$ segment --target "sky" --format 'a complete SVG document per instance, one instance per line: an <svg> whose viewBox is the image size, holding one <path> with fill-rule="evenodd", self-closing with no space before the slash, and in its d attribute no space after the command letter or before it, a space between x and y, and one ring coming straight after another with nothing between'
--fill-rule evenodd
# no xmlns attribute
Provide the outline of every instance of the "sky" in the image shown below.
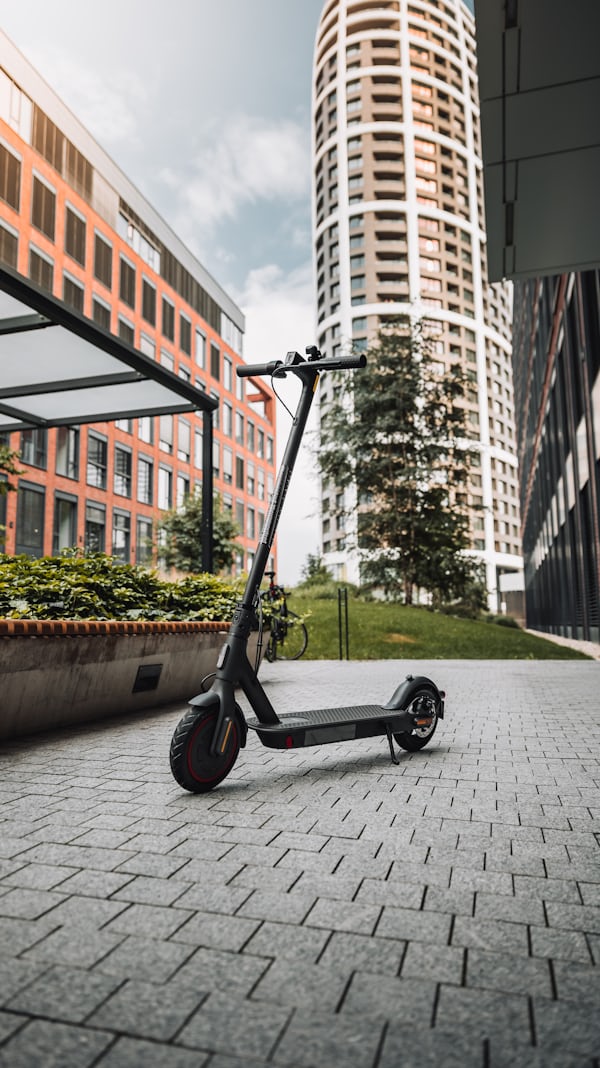
<svg viewBox="0 0 600 1068"><path fill-rule="evenodd" d="M324 0L170 0L103 0L101 6L80 0L23 0L3 7L0 24L7 35L246 314L244 356L248 363L281 357L290 349L302 351L315 340L310 217L310 115L313 45ZM308 554L318 552L318 486L308 440L294 475L279 530L278 561L280 582L297 582ZM278 445L284 445L290 419L278 406ZM297 397L292 384L285 401Z"/></svg>

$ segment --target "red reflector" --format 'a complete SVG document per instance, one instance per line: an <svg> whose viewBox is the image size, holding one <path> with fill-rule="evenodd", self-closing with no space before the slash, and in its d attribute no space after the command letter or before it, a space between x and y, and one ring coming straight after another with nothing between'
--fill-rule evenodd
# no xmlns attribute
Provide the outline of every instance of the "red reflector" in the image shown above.
<svg viewBox="0 0 600 1068"><path fill-rule="evenodd" d="M289 748L293 747L293 740L292 736L286 736L285 741L285 747L289 749Z"/></svg>

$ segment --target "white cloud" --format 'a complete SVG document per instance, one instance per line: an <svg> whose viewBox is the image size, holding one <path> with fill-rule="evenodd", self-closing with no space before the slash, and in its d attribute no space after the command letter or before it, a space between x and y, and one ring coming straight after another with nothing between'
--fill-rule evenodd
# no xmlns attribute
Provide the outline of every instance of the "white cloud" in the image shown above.
<svg viewBox="0 0 600 1068"><path fill-rule="evenodd" d="M137 147L141 144L140 133L140 114L146 110L149 98L147 86L134 72L120 67L99 73L81 59L67 54L61 49L45 45L43 49L29 48L27 54L33 65L43 71L51 71L51 86L104 149L113 152L124 145Z"/></svg>
<svg viewBox="0 0 600 1068"><path fill-rule="evenodd" d="M223 220L235 218L241 206L263 200L296 200L307 196L309 173L309 154L308 135L305 125L287 119L271 120L237 114L217 128L213 125L204 131L205 140L189 166L181 171L165 167L158 177L178 195L180 213L191 214L194 221L204 227L211 227Z"/></svg>

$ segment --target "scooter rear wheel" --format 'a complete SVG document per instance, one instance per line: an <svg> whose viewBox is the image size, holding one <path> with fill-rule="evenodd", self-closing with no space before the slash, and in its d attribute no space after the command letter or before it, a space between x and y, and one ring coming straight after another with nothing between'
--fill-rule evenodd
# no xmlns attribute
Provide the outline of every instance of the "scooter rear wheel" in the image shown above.
<svg viewBox="0 0 600 1068"><path fill-rule="evenodd" d="M398 745L406 751L418 751L427 745L433 736L436 729L439 717L439 697L433 687L423 685L415 690L407 709L425 720L430 719L429 723L414 728L412 732L396 733L394 737Z"/></svg>
<svg viewBox="0 0 600 1068"><path fill-rule="evenodd" d="M172 738L170 750L170 764L172 773L176 781L186 790L196 793L208 792L222 781L230 772L238 755L240 747L240 737L238 723L233 718L224 751L215 756L210 752L217 716L216 710L200 710L192 709L186 713L177 726Z"/></svg>

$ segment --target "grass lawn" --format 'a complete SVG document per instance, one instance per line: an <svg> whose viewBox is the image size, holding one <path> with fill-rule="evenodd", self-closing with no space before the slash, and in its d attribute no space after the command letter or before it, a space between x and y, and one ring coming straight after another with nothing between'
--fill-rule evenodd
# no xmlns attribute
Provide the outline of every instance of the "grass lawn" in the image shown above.
<svg viewBox="0 0 600 1068"><path fill-rule="evenodd" d="M589 659L579 652L527 633L519 629L496 624L455 618L421 608L381 602L365 603L348 597L349 653L352 660L393 659ZM305 659L335 659L339 658L338 611L337 601L311 598L303 593L291 594L289 607L304 616L309 638Z"/></svg>

